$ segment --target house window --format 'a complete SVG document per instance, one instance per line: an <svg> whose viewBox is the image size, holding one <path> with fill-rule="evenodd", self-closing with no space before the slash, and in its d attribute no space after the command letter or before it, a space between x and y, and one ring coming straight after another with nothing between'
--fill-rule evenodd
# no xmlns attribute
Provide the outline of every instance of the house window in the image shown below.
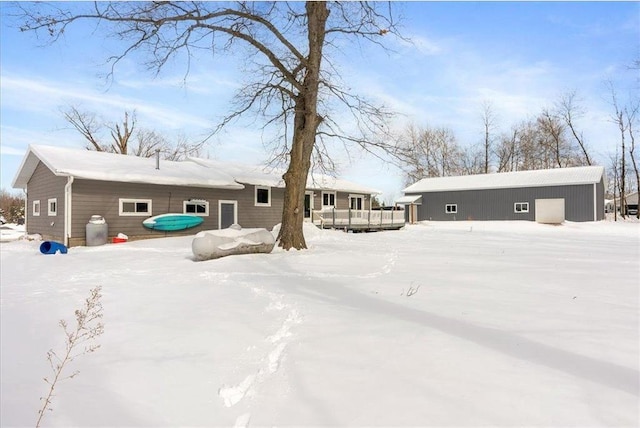
<svg viewBox="0 0 640 428"><path fill-rule="evenodd" d="M40 200L34 200L33 203L32 208L33 216L40 216Z"/></svg>
<svg viewBox="0 0 640 428"><path fill-rule="evenodd" d="M457 204L446 204L445 207L445 212L449 214L453 214L457 213Z"/></svg>
<svg viewBox="0 0 640 428"><path fill-rule="evenodd" d="M48 215L51 216L56 216L57 214L57 198L50 198L52 199L48 199Z"/></svg>
<svg viewBox="0 0 640 428"><path fill-rule="evenodd" d="M529 203L527 202L520 202L514 204L514 212L517 213L528 213L529 211Z"/></svg>
<svg viewBox="0 0 640 428"><path fill-rule="evenodd" d="M255 186L255 206L271 206L271 187Z"/></svg>
<svg viewBox="0 0 640 428"><path fill-rule="evenodd" d="M322 195L322 203L323 209L326 208L331 208L335 207L335 192L323 192Z"/></svg>
<svg viewBox="0 0 640 428"><path fill-rule="evenodd" d="M192 214L200 216L209 216L209 202L204 200L195 200L183 201L183 212L186 214Z"/></svg>
<svg viewBox="0 0 640 428"><path fill-rule="evenodd" d="M350 195L350 209L353 210L363 210L363 201L364 197L360 195Z"/></svg>
<svg viewBox="0 0 640 428"><path fill-rule="evenodd" d="M119 201L119 216L150 216L152 213L152 200L148 199L125 199L121 198Z"/></svg>

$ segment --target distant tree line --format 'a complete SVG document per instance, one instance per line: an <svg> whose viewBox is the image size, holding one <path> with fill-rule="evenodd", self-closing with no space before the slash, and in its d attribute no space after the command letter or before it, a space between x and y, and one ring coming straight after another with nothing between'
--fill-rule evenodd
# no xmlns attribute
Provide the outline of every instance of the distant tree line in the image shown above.
<svg viewBox="0 0 640 428"><path fill-rule="evenodd" d="M13 193L11 193L3 188L0 192L0 215L2 215L7 223L22 224L24 223L25 213L25 199L24 195Z"/></svg>

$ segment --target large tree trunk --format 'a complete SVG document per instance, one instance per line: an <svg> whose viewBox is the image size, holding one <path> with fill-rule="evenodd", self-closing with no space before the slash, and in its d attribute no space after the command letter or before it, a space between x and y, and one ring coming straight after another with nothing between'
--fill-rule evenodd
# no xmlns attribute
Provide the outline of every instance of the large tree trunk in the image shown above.
<svg viewBox="0 0 640 428"><path fill-rule="evenodd" d="M307 177L309 172L317 129L322 119L317 115L317 108L320 67L324 42L326 23L329 13L326 3L310 1L306 5L308 24L308 32L309 52L306 63L303 91L296 96L293 138L291 147L289 167L283 177L286 185L284 200L282 223L278 238L278 245L286 250L307 248L303 232L304 210L304 201Z"/></svg>

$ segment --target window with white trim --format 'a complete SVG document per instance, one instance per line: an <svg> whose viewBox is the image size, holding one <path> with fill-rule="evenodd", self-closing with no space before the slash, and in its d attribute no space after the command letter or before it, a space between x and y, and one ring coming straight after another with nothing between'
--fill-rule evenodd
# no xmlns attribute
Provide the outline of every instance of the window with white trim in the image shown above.
<svg viewBox="0 0 640 428"><path fill-rule="evenodd" d="M453 214L457 213L457 204L446 204L445 207L445 212L448 214Z"/></svg>
<svg viewBox="0 0 640 428"><path fill-rule="evenodd" d="M51 198L49 199L48 200L48 215L51 216L56 216L57 214L57 198Z"/></svg>
<svg viewBox="0 0 640 428"><path fill-rule="evenodd" d="M33 216L40 216L40 200L34 200L32 206L32 212Z"/></svg>
<svg viewBox="0 0 640 428"><path fill-rule="evenodd" d="M152 199L133 199L119 198L119 216L150 216L152 213Z"/></svg>
<svg viewBox="0 0 640 428"><path fill-rule="evenodd" d="M335 200L336 196L335 192L322 192L322 208L334 208L335 206Z"/></svg>
<svg viewBox="0 0 640 428"><path fill-rule="evenodd" d="M271 207L271 188L264 186L255 186L255 199L254 197L255 206L260 206Z"/></svg>
<svg viewBox="0 0 640 428"><path fill-rule="evenodd" d="M200 216L209 216L209 202L205 200L197 200L191 199L193 200L183 201L183 212L186 214L192 214Z"/></svg>
<svg viewBox="0 0 640 428"><path fill-rule="evenodd" d="M349 200L350 205L350 209L355 210L363 210L364 204L364 197L361 195L350 195Z"/></svg>
<svg viewBox="0 0 640 428"><path fill-rule="evenodd" d="M517 213L528 213L529 211L529 203L527 202L517 202L519 203L514 203L514 212Z"/></svg>

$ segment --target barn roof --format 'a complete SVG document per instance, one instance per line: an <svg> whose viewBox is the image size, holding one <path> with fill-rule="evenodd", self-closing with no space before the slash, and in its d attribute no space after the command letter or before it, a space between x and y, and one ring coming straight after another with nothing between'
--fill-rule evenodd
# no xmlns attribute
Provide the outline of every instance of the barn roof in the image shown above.
<svg viewBox="0 0 640 428"><path fill-rule="evenodd" d="M586 166L584 167L560 168L552 169L510 172L461 176L425 178L404 189L404 194L409 194L448 191L477 190L508 188L539 187L573 185L591 184L601 182L605 169L601 166Z"/></svg>
<svg viewBox="0 0 640 428"><path fill-rule="evenodd" d="M94 151L41 145L30 145L16 176L13 182L13 188L26 188L27 184L40 161L57 176L72 176L76 178L93 180L137 183L233 189L243 189L244 186L236 182L234 177L225 172L203 167L192 162L180 162L161 160L159 169L156 169L156 159Z"/></svg>

